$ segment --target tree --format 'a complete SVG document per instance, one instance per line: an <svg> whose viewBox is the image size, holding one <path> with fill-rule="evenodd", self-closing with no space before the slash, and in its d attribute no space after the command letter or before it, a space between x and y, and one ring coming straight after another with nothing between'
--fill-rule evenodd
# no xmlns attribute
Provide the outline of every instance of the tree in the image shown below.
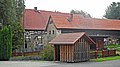
<svg viewBox="0 0 120 67"><path fill-rule="evenodd" d="M12 14L11 14L13 11L13 7L12 9L13 5L12 7L13 1L9 0L10 1L4 0L0 0L0 22L1 22L3 26L8 25L12 22L10 21L14 19L12 19ZM13 15L14 15L14 14L13 13Z"/></svg>
<svg viewBox="0 0 120 67"><path fill-rule="evenodd" d="M112 2L112 4L111 4L107 7L106 12L104 16L105 18L112 19L119 19L120 17L120 2L115 3L117 2Z"/></svg>
<svg viewBox="0 0 120 67"><path fill-rule="evenodd" d="M16 48L17 49L23 46L24 44L24 33L23 35L24 31L22 27L21 22L23 14L24 8L25 8L24 4L24 0L16 0L15 3L16 17L16 23L12 24L15 26L11 28L13 28L13 48Z"/></svg>
<svg viewBox="0 0 120 67"><path fill-rule="evenodd" d="M0 31L0 60L9 60L10 56L11 58L12 52L12 33L10 27L4 26Z"/></svg>
<svg viewBox="0 0 120 67"><path fill-rule="evenodd" d="M92 18L91 15L86 12L82 10L81 11L77 10L71 10L70 13L75 14L79 14L84 17L87 18Z"/></svg>
<svg viewBox="0 0 120 67"><path fill-rule="evenodd" d="M12 37L13 35L12 39L13 43L12 41L13 48L17 48L21 47L24 43L24 35L23 34L24 30L22 28L21 24L21 20L24 8L24 0L0 0L0 21L2 24L2 26L11 26L12 32Z"/></svg>

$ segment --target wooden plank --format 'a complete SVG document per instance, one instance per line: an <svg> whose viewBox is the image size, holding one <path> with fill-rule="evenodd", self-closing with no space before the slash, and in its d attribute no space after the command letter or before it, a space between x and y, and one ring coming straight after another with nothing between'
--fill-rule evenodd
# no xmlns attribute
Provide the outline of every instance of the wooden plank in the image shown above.
<svg viewBox="0 0 120 67"><path fill-rule="evenodd" d="M70 47L70 59L72 62L72 56L73 50L72 52L73 48L72 50L72 44Z"/></svg>
<svg viewBox="0 0 120 67"><path fill-rule="evenodd" d="M64 62L65 57L64 59L64 45L62 45L62 59Z"/></svg>
<svg viewBox="0 0 120 67"><path fill-rule="evenodd" d="M66 57L67 61L68 62L69 62L68 59L68 45L66 45L67 50L66 55L67 53L67 59Z"/></svg>
<svg viewBox="0 0 120 67"><path fill-rule="evenodd" d="M62 61L64 61L65 60L64 55L65 51L64 50L64 45L62 45Z"/></svg>
<svg viewBox="0 0 120 67"><path fill-rule="evenodd" d="M77 45L75 43L75 52L74 50L75 54L75 59L74 57L75 61L76 63L76 59L77 55L76 56L77 52Z"/></svg>
<svg viewBox="0 0 120 67"><path fill-rule="evenodd" d="M68 54L68 61L70 61L70 45L68 45L68 51L69 49Z"/></svg>
<svg viewBox="0 0 120 67"><path fill-rule="evenodd" d="M75 43L74 50L74 61L76 61L76 45Z"/></svg>
<svg viewBox="0 0 120 67"><path fill-rule="evenodd" d="M63 61L63 45L61 45L61 61Z"/></svg>
<svg viewBox="0 0 120 67"><path fill-rule="evenodd" d="M69 45L67 46L68 48L68 58L67 58L69 62Z"/></svg>
<svg viewBox="0 0 120 67"><path fill-rule="evenodd" d="M69 45L67 46L68 48L68 60L70 63L69 58Z"/></svg>
<svg viewBox="0 0 120 67"><path fill-rule="evenodd" d="M71 50L72 45L69 45L69 60L72 61L72 56L71 58L72 52L72 48Z"/></svg>
<svg viewBox="0 0 120 67"><path fill-rule="evenodd" d="M73 63L74 59L74 46L73 44L71 48L72 52L71 57Z"/></svg>
<svg viewBox="0 0 120 67"><path fill-rule="evenodd" d="M79 61L79 40L77 43L77 52L78 50L77 57L77 61Z"/></svg>
<svg viewBox="0 0 120 67"><path fill-rule="evenodd" d="M64 62L66 59L66 45L64 45Z"/></svg>
<svg viewBox="0 0 120 67"><path fill-rule="evenodd" d="M64 45L62 45L62 61L64 61Z"/></svg>
<svg viewBox="0 0 120 67"><path fill-rule="evenodd" d="M61 52L62 50L61 55L61 59L63 62L64 57L64 53L63 49L64 45L61 46Z"/></svg>
<svg viewBox="0 0 120 67"><path fill-rule="evenodd" d="M71 45L69 45L69 61L71 61Z"/></svg>
<svg viewBox="0 0 120 67"><path fill-rule="evenodd" d="M67 52L66 48L66 44L65 46L65 63L67 60L67 56L66 52Z"/></svg>
<svg viewBox="0 0 120 67"><path fill-rule="evenodd" d="M67 61L67 44L66 46L66 63Z"/></svg>
<svg viewBox="0 0 120 67"><path fill-rule="evenodd" d="M80 42L77 42L77 61L79 61L79 44L78 43Z"/></svg>
<svg viewBox="0 0 120 67"><path fill-rule="evenodd" d="M78 43L76 43L76 63L78 60L78 52L79 54L78 49Z"/></svg>
<svg viewBox="0 0 120 67"><path fill-rule="evenodd" d="M56 61L56 49L54 44L54 61Z"/></svg>
<svg viewBox="0 0 120 67"><path fill-rule="evenodd" d="M79 51L78 50L78 42L76 42L76 62L79 61L78 56Z"/></svg>
<svg viewBox="0 0 120 67"><path fill-rule="evenodd" d="M63 50L62 55L62 60L65 61L65 45L63 45L62 50Z"/></svg>
<svg viewBox="0 0 120 67"><path fill-rule="evenodd" d="M87 54L87 40L85 43L86 55L85 53L86 57L86 61L88 59Z"/></svg>
<svg viewBox="0 0 120 67"><path fill-rule="evenodd" d="M62 45L60 45L60 62L62 59Z"/></svg>
<svg viewBox="0 0 120 67"><path fill-rule="evenodd" d="M64 62L66 60L65 56L66 50L65 52L66 48L66 46L65 44L63 50L64 48Z"/></svg>

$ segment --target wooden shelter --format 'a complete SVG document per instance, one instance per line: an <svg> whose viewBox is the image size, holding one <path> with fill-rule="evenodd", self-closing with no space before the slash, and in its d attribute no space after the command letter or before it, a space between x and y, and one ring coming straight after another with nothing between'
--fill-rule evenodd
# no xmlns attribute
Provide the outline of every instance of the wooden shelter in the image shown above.
<svg viewBox="0 0 120 67"><path fill-rule="evenodd" d="M90 45L92 45L96 43L88 36L83 32L79 33L71 33L61 34L55 37L50 43L54 45L54 60L57 61L69 62L73 62L86 61L90 59L89 50L90 52Z"/></svg>

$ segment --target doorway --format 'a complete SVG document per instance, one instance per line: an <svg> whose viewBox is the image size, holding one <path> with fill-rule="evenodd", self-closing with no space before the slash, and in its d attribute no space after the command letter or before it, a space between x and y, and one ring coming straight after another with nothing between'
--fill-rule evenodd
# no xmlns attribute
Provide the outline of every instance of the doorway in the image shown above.
<svg viewBox="0 0 120 67"><path fill-rule="evenodd" d="M55 45L55 61L60 61L60 45Z"/></svg>

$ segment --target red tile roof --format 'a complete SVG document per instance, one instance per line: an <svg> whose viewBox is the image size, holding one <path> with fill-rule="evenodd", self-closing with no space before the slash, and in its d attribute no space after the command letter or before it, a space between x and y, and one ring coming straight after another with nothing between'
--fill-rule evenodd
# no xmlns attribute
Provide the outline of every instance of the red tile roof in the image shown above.
<svg viewBox="0 0 120 67"><path fill-rule="evenodd" d="M33 9L25 9L24 18L24 23L23 24L25 29L28 30L45 30L47 25L48 21L50 15L61 15L66 17L70 15L66 13L56 12L55 12L40 10L36 11Z"/></svg>
<svg viewBox="0 0 120 67"><path fill-rule="evenodd" d="M85 34L85 32L81 32L77 33L69 33L61 34L57 36L50 42L48 43L55 44L73 44L79 39L83 36L86 36L88 40L91 44L95 44L95 43L90 37Z"/></svg>
<svg viewBox="0 0 120 67"><path fill-rule="evenodd" d="M25 12L24 16L24 20L23 25L24 23L24 28L28 30L43 30L46 24L47 23L43 22L43 18L41 14L40 13L35 11L31 9L26 9Z"/></svg>
<svg viewBox="0 0 120 67"><path fill-rule="evenodd" d="M102 19L88 18L84 18L79 15L75 14L74 13L73 18L71 22L70 23L67 19L72 15L68 13L55 12L40 10L37 12L33 9L26 9L25 11L24 18L24 22L23 24L25 29L28 30L45 30L48 22L49 17L51 14L51 16L56 27L56 28L61 29L90 29L105 30L120 30L120 20L114 20Z"/></svg>
<svg viewBox="0 0 120 67"><path fill-rule="evenodd" d="M102 19L88 18L84 18L80 16L76 15L78 16L74 15L73 16L73 21L69 22L66 17L62 16L56 16L58 15L54 16L53 15L51 16L55 25L58 29L90 29L105 30L120 30L120 20L114 20Z"/></svg>

